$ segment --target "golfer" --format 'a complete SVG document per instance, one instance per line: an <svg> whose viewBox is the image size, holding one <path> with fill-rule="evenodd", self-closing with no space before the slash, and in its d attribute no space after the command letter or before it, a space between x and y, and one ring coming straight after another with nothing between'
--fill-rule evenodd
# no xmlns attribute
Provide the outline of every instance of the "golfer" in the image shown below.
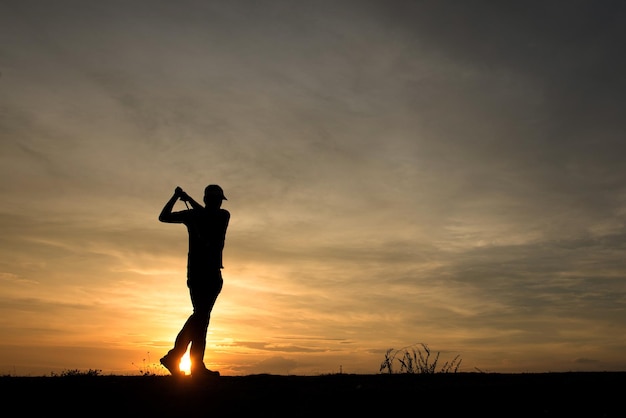
<svg viewBox="0 0 626 418"><path fill-rule="evenodd" d="M187 286L189 290L193 311L176 337L173 348L159 361L174 377L183 375L179 367L180 361L190 344L191 377L218 377L220 372L209 370L204 363L207 331L212 310L223 285L222 270L222 257L226 234L231 214L221 207L224 200L227 200L221 187L215 184L209 184L204 191L204 206L198 203L179 187L176 187L173 195L164 206L159 216L160 222L184 224L188 232ZM189 205L186 210L173 212L174 205L179 199Z"/></svg>

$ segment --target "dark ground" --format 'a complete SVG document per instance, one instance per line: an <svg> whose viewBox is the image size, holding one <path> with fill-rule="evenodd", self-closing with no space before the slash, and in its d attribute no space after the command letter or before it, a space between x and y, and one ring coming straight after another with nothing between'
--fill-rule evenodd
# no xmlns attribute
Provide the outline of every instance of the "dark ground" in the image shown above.
<svg viewBox="0 0 626 418"><path fill-rule="evenodd" d="M624 394L626 387L626 372L512 374L472 373L456 373L425 375L393 374L360 375L340 374L317 376L281 376L273 375L223 376L214 380L198 382L189 377L178 379L168 376L81 376L26 377L12 376L0 377L0 393L4 412L12 411L13 416L34 416L42 414L66 417L114 414L118 416L163 417L226 417L230 416L265 417L289 417L354 416L359 415L393 417L408 416L438 416L443 417L469 414L484 417L626 417Z"/></svg>

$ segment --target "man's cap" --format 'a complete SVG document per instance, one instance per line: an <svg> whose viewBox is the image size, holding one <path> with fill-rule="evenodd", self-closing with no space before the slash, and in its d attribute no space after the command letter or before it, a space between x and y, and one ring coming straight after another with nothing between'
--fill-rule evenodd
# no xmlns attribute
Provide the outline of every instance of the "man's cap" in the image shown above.
<svg viewBox="0 0 626 418"><path fill-rule="evenodd" d="M224 200L228 200L227 199L224 194L223 190L220 186L215 184L210 184L212 185L208 185L205 189L205 195L215 195L220 197Z"/></svg>

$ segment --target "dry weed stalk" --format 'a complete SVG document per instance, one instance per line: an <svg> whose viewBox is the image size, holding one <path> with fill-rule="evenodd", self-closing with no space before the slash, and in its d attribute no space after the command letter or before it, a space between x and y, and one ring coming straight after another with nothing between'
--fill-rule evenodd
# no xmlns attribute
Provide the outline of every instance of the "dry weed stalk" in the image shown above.
<svg viewBox="0 0 626 418"><path fill-rule="evenodd" d="M431 359L432 352L426 344L422 343L418 343L398 350L388 349L384 359L380 366L380 372L391 374L397 373L414 374L454 373L458 372L461 362L460 355L457 355L452 361L447 361L437 370L440 354L438 351ZM397 372L394 369L394 362L399 363L400 367Z"/></svg>

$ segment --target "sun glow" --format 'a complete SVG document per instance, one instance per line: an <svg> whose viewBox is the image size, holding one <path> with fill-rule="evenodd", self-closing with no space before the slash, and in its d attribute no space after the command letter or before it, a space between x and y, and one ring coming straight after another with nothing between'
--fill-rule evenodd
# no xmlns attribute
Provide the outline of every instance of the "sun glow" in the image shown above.
<svg viewBox="0 0 626 418"><path fill-rule="evenodd" d="M191 371L191 364L189 351L187 351L183 356L179 364L179 369L187 375L190 375Z"/></svg>

